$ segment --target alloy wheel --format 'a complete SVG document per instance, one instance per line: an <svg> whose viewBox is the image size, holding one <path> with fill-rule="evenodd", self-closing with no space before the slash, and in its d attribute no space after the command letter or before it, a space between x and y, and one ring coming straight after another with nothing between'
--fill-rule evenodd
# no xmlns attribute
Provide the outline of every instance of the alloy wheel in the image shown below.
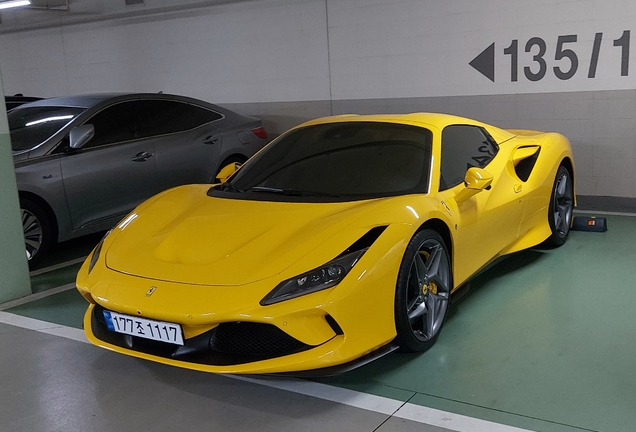
<svg viewBox="0 0 636 432"><path fill-rule="evenodd" d="M408 319L413 335L419 340L424 342L432 340L441 329L446 313L450 296L450 264L443 245L434 239L426 239L420 246L411 263L407 287L406 308Z"/></svg>
<svg viewBox="0 0 636 432"><path fill-rule="evenodd" d="M555 183L555 187L553 195L554 199L553 206L553 220L555 229L558 235L563 238L567 236L570 228L573 210L574 196L572 184L568 170L563 170L558 177Z"/></svg>
<svg viewBox="0 0 636 432"><path fill-rule="evenodd" d="M27 210L22 209L22 219L23 231L25 240L26 254L28 261L32 260L41 248L43 240L43 234L42 225L39 219L34 214Z"/></svg>

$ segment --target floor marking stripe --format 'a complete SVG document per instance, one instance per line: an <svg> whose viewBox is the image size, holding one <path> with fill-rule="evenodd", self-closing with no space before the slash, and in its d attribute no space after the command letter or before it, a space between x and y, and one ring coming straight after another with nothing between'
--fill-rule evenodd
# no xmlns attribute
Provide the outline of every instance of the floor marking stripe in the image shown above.
<svg viewBox="0 0 636 432"><path fill-rule="evenodd" d="M288 391L382 414L396 417L423 424L432 425L459 432L523 432L527 430L470 417L404 402L397 400L315 382L291 378L256 377L240 375L223 375L229 378L278 389ZM89 343L84 334L83 330L47 322L6 312L0 311L0 323L6 324L61 337L84 343Z"/></svg>
<svg viewBox="0 0 636 432"><path fill-rule="evenodd" d="M62 337L85 343L89 343L84 334L83 330L39 320L14 314L6 312L0 311L0 322L6 324L11 325L30 330Z"/></svg>
<svg viewBox="0 0 636 432"><path fill-rule="evenodd" d="M75 288L75 283L73 282L62 286L37 293L33 294L14 300L0 304L0 311L6 310L15 307L56 294Z"/></svg>
<svg viewBox="0 0 636 432"><path fill-rule="evenodd" d="M61 263L53 265L43 268L35 270L30 272L29 275L31 277L37 276L48 272L56 270L76 264L80 263L85 261L86 257L83 257L71 260Z"/></svg>
<svg viewBox="0 0 636 432"><path fill-rule="evenodd" d="M441 427L455 431L468 432L526 432L528 430L470 417L458 414L452 413L410 403L406 403L393 415L396 417L420 423Z"/></svg>
<svg viewBox="0 0 636 432"><path fill-rule="evenodd" d="M230 378L301 394L318 398L387 415L391 415L401 408L404 402L384 397L359 392L352 390L294 378L288 378L254 377L239 375L223 375Z"/></svg>
<svg viewBox="0 0 636 432"><path fill-rule="evenodd" d="M597 215L596 214L602 215L623 216L636 217L636 213L624 212L601 211L591 210L582 210L576 209L578 210L574 210L574 213L580 214L580 213Z"/></svg>

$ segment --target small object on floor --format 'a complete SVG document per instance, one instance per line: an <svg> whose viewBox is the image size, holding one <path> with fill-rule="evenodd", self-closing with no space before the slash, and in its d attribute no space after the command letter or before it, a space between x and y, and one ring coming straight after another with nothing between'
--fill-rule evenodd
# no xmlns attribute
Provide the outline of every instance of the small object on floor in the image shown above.
<svg viewBox="0 0 636 432"><path fill-rule="evenodd" d="M593 216L589 217L585 216L578 216L573 218L574 220L571 229L578 231L599 232L603 232L607 231L607 222L605 217L597 217Z"/></svg>

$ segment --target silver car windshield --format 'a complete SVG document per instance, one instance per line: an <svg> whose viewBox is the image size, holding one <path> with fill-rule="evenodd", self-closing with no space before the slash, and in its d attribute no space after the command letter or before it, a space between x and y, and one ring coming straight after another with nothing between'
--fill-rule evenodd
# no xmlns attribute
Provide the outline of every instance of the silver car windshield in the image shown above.
<svg viewBox="0 0 636 432"><path fill-rule="evenodd" d="M69 107L44 106L32 107L18 108L8 112L8 119L13 152L30 150L42 143L61 129L80 114L85 111L85 108Z"/></svg>

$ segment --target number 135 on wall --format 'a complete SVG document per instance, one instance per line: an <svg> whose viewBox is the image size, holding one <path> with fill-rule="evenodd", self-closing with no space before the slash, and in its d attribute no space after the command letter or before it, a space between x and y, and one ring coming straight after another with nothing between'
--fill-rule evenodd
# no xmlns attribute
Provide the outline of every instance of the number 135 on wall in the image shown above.
<svg viewBox="0 0 636 432"><path fill-rule="evenodd" d="M553 56L549 53L545 40L539 37L533 37L526 41L523 46L524 52L532 56L531 60L520 69L519 62L519 54L520 44L518 39L512 40L509 46L503 50L503 54L510 57L510 82L518 82L520 70L528 81L540 81L545 77L549 70L560 80L569 80L579 72L579 54L589 56L590 61L587 73L587 78L595 78L604 34L596 32L591 52L587 53L576 52L577 34L558 36ZM494 82L494 68L495 44L493 43L470 62L470 65ZM630 30L625 30L619 38L613 40L613 47L621 50L620 63L620 70L617 65L616 72L620 71L620 76L629 76L629 70ZM548 62L554 59L554 65L550 70Z"/></svg>

